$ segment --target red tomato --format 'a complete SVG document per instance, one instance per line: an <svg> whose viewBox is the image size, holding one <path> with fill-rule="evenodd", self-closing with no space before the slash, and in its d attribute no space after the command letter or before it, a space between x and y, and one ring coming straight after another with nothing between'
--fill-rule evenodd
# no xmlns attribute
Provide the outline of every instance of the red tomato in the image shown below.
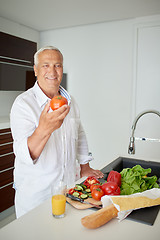
<svg viewBox="0 0 160 240"><path fill-rule="evenodd" d="M100 201L102 196L104 196L104 193L102 189L98 188L94 189L93 189L91 193L93 199L98 200L96 201Z"/></svg>
<svg viewBox="0 0 160 240"><path fill-rule="evenodd" d="M94 189L101 188L101 185L98 183L94 184L93 183L90 187L91 193L93 190Z"/></svg>
<svg viewBox="0 0 160 240"><path fill-rule="evenodd" d="M68 102L66 98L60 95L53 97L50 102L50 106L53 111L66 104L68 104Z"/></svg>
<svg viewBox="0 0 160 240"><path fill-rule="evenodd" d="M103 184L102 187L101 187L104 192L105 195L120 195L120 187L114 182L107 182Z"/></svg>

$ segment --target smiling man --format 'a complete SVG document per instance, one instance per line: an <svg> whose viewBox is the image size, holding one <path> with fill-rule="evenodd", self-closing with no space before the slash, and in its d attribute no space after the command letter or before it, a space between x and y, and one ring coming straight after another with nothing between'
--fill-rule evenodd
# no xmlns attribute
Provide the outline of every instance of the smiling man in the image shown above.
<svg viewBox="0 0 160 240"><path fill-rule="evenodd" d="M12 107L10 116L11 124L11 129L14 141L15 165L14 174L15 202L16 216L19 217L35 207L51 196L51 185L59 181L63 181L68 185L75 182L78 176L94 176L98 178L104 177L100 170L94 170L88 165L92 158L88 152L88 147L86 137L80 119L79 110L74 98L70 96L68 92L60 85L62 80L63 72L63 57L61 52L56 48L51 46L40 49L34 56L34 69L37 80L33 87L17 97ZM50 99L60 94L68 99L68 105L64 105L55 111L50 111ZM76 162L78 161L80 169L77 174Z"/></svg>
<svg viewBox="0 0 160 240"><path fill-rule="evenodd" d="M54 96L58 94L59 90L59 86L61 82L63 75L63 57L61 53L59 51L51 50L48 49L43 51L38 54L38 60L35 56L35 64L34 66L35 76L37 76L39 86L42 90L49 98L53 98Z"/></svg>

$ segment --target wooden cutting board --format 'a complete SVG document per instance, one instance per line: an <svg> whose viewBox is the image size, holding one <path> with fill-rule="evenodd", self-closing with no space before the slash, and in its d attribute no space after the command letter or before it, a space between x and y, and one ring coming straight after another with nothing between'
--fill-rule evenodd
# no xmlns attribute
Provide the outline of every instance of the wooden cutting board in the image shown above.
<svg viewBox="0 0 160 240"><path fill-rule="evenodd" d="M86 209L93 207L95 206L93 206L88 204L77 202L79 201L75 201L67 197L66 199L68 203L69 203L74 207L77 209L81 210ZM97 205L102 205L102 202L101 201L97 201L92 198L89 198L84 201L90 202Z"/></svg>

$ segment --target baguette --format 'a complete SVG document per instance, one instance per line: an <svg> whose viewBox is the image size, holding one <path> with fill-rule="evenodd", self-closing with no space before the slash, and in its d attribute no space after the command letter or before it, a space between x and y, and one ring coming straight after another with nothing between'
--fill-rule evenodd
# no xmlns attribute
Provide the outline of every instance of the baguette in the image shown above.
<svg viewBox="0 0 160 240"><path fill-rule="evenodd" d="M113 203L112 205L110 205L99 210L89 215L82 218L81 221L82 225L87 228L92 229L98 228L99 227L110 221L112 219L116 217L117 217L118 213L118 210L114 207Z"/></svg>

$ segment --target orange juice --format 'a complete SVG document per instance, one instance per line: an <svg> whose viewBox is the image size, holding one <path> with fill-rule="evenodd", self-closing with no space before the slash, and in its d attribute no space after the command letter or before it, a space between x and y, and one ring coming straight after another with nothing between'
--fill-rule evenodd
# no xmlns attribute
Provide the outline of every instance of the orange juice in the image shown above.
<svg viewBox="0 0 160 240"><path fill-rule="evenodd" d="M56 195L52 196L52 214L55 215L61 215L65 213L66 198L65 195L57 194L59 195Z"/></svg>

